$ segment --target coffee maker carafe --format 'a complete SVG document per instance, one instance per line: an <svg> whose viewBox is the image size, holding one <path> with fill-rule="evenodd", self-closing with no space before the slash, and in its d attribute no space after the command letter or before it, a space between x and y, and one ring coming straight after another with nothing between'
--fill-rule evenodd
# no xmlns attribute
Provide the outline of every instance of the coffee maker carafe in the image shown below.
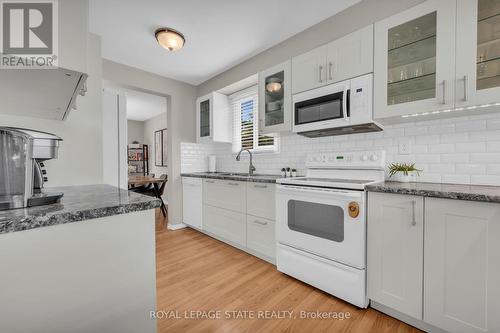
<svg viewBox="0 0 500 333"><path fill-rule="evenodd" d="M27 129L7 127L0 127L0 210L28 207L59 202L63 194L61 193L47 193L43 190L44 184L47 178L44 161L57 158L59 144L62 139L55 135L48 133Z"/></svg>

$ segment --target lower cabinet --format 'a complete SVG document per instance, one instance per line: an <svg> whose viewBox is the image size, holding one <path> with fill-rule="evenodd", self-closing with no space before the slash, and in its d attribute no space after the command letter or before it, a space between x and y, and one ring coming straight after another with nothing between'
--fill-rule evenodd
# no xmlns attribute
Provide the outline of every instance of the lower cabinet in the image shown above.
<svg viewBox="0 0 500 333"><path fill-rule="evenodd" d="M247 215L247 220L246 224L247 232L247 248L258 253L263 255L269 258L275 258L276 254L275 222L271 220L250 215Z"/></svg>
<svg viewBox="0 0 500 333"><path fill-rule="evenodd" d="M367 221L368 235L367 251L368 297L373 301L406 315L422 321L423 325L430 325L449 332L500 332L500 248L500 204L470 201L419 197L402 195L369 192L368 203L368 217Z"/></svg>
<svg viewBox="0 0 500 333"><path fill-rule="evenodd" d="M451 332L500 332L500 204L428 198L426 201L425 212L424 293L424 321Z"/></svg>
<svg viewBox="0 0 500 333"><path fill-rule="evenodd" d="M204 205L203 210L204 216L203 225L205 230L228 241L241 246L246 246L246 215L236 212L220 208L207 205Z"/></svg>
<svg viewBox="0 0 500 333"><path fill-rule="evenodd" d="M423 198L411 196L370 192L368 199L368 218L367 222L368 238L367 267L367 292L370 299L395 309L405 314L418 319L422 319L423 240Z"/></svg>

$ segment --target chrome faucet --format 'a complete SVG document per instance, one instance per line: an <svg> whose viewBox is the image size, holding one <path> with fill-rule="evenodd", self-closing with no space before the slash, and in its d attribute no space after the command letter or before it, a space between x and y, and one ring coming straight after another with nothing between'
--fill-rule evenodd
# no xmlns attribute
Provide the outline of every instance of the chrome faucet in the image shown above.
<svg viewBox="0 0 500 333"><path fill-rule="evenodd" d="M250 150L248 149L241 149L237 156L236 155L236 160L239 161L240 161L241 152L246 151L248 152L250 157L249 166L249 176L253 176L254 172L256 169L253 164L252 161L253 161L252 156L252 154Z"/></svg>

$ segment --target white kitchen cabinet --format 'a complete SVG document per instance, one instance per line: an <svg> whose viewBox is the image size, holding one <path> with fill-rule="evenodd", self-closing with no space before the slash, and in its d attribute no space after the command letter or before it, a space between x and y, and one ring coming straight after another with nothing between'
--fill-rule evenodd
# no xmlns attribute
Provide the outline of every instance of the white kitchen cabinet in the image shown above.
<svg viewBox="0 0 500 333"><path fill-rule="evenodd" d="M247 215L247 240L246 247L260 255L263 255L266 260L274 261L276 254L275 221L251 215Z"/></svg>
<svg viewBox="0 0 500 333"><path fill-rule="evenodd" d="M332 83L341 81L373 72L373 24L363 28L336 40L327 45L327 54L326 71L327 83Z"/></svg>
<svg viewBox="0 0 500 333"><path fill-rule="evenodd" d="M58 48L58 66L67 69L80 72L87 72L87 53L89 29L89 19L88 15L89 9L88 1L71 0L65 1L58 1L58 23L59 27L58 32L59 41Z"/></svg>
<svg viewBox="0 0 500 333"><path fill-rule="evenodd" d="M368 231L367 244L367 292L370 299L414 318L422 320L422 290L423 268L423 197L370 192L368 198L368 210L367 227Z"/></svg>
<svg viewBox="0 0 500 333"><path fill-rule="evenodd" d="M203 214L204 218L203 223L203 229L217 237L243 247L246 245L246 214L232 211L221 208L208 205L203 205Z"/></svg>
<svg viewBox="0 0 500 333"><path fill-rule="evenodd" d="M198 143L207 142L221 142L232 143L232 113L229 100L226 95L217 92L213 92L209 94L201 97L196 100L196 125L197 141Z"/></svg>
<svg viewBox="0 0 500 333"><path fill-rule="evenodd" d="M327 48L326 45L292 58L292 92L293 94L325 85L327 81L326 73L325 69L326 65L326 56Z"/></svg>
<svg viewBox="0 0 500 333"><path fill-rule="evenodd" d="M183 197L183 223L187 225L198 229L202 229L202 208L203 204L202 199L203 194L202 187L202 178L182 177Z"/></svg>
<svg viewBox="0 0 500 333"><path fill-rule="evenodd" d="M292 58L292 92L293 94L365 74L369 73L373 71L373 26L371 25L342 37L330 43L317 48L296 57Z"/></svg>
<svg viewBox="0 0 500 333"><path fill-rule="evenodd" d="M246 182L241 182L229 180L225 180L205 179L203 182L203 202L204 204L213 206L242 213L246 213Z"/></svg>
<svg viewBox="0 0 500 333"><path fill-rule="evenodd" d="M291 61L289 60L259 73L259 131L261 134L274 133L291 130L291 121L292 117L291 102Z"/></svg>
<svg viewBox="0 0 500 333"><path fill-rule="evenodd" d="M456 0L429 0L376 23L374 35L374 114L376 119L382 120L386 118L406 116L415 113L451 108L455 105L454 89L455 75L455 46Z"/></svg>
<svg viewBox="0 0 500 333"><path fill-rule="evenodd" d="M460 107L499 102L500 86L500 2L493 0L457 0L457 8L456 83L456 105Z"/></svg>
<svg viewBox="0 0 500 333"><path fill-rule="evenodd" d="M270 220L275 220L275 185L267 183L247 183L247 213L251 215L264 218Z"/></svg>
<svg viewBox="0 0 500 333"><path fill-rule="evenodd" d="M450 332L500 332L500 222L500 204L429 198L425 202L425 222L424 309L424 321Z"/></svg>

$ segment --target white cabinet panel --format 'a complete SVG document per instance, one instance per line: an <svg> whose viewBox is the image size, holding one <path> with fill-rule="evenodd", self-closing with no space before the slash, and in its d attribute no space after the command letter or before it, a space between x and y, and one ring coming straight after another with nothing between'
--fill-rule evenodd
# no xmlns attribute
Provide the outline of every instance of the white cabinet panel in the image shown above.
<svg viewBox="0 0 500 333"><path fill-rule="evenodd" d="M367 259L368 297L373 300L417 319L422 319L423 238L423 198L421 197L370 192L368 199L368 211L367 226L368 232L367 249Z"/></svg>
<svg viewBox="0 0 500 333"><path fill-rule="evenodd" d="M184 177L182 178L183 192L183 223L202 230L202 179L198 178Z"/></svg>
<svg viewBox="0 0 500 333"><path fill-rule="evenodd" d="M203 224L204 230L231 242L235 243L241 246L246 246L246 215L244 214L207 205L203 205Z"/></svg>
<svg viewBox="0 0 500 333"><path fill-rule="evenodd" d="M196 124L197 142L221 142L232 143L232 112L229 101L227 96L217 92L213 92L209 94L201 97L196 100Z"/></svg>
<svg viewBox="0 0 500 333"><path fill-rule="evenodd" d="M247 183L247 212L248 214L264 218L271 220L275 219L275 184L259 183Z"/></svg>
<svg viewBox="0 0 500 333"><path fill-rule="evenodd" d="M259 73L259 101L258 105L259 109L259 131L261 134L282 132L291 130L291 121L292 117L291 102L291 61L289 60ZM280 85L279 89L275 88Z"/></svg>
<svg viewBox="0 0 500 333"><path fill-rule="evenodd" d="M238 212L246 213L246 183L242 182L226 180L221 180L205 179L203 182L203 202L204 204L222 208Z"/></svg>
<svg viewBox="0 0 500 333"><path fill-rule="evenodd" d="M424 321L451 332L500 332L500 259L500 204L429 198L426 202L424 289Z"/></svg>
<svg viewBox="0 0 500 333"><path fill-rule="evenodd" d="M247 215L247 247L252 250L264 255L271 259L275 259L276 253L275 223L274 221L250 215Z"/></svg>
<svg viewBox="0 0 500 333"><path fill-rule="evenodd" d="M429 0L374 24L374 114L376 119L399 117L405 115L454 107L455 103L454 93L455 73L455 39L456 5L455 0Z"/></svg>
<svg viewBox="0 0 500 333"><path fill-rule="evenodd" d="M341 81L373 72L373 24L347 35L327 45L327 56L326 71L328 83L332 83Z"/></svg>
<svg viewBox="0 0 500 333"><path fill-rule="evenodd" d="M326 70L326 46L322 46L301 55L292 58L292 92L293 94L325 85L327 83Z"/></svg>
<svg viewBox="0 0 500 333"><path fill-rule="evenodd" d="M498 32L500 25L500 7L497 1L491 0L457 0L457 32L456 59L457 63L456 70L456 106L464 106L500 102L500 36Z"/></svg>

